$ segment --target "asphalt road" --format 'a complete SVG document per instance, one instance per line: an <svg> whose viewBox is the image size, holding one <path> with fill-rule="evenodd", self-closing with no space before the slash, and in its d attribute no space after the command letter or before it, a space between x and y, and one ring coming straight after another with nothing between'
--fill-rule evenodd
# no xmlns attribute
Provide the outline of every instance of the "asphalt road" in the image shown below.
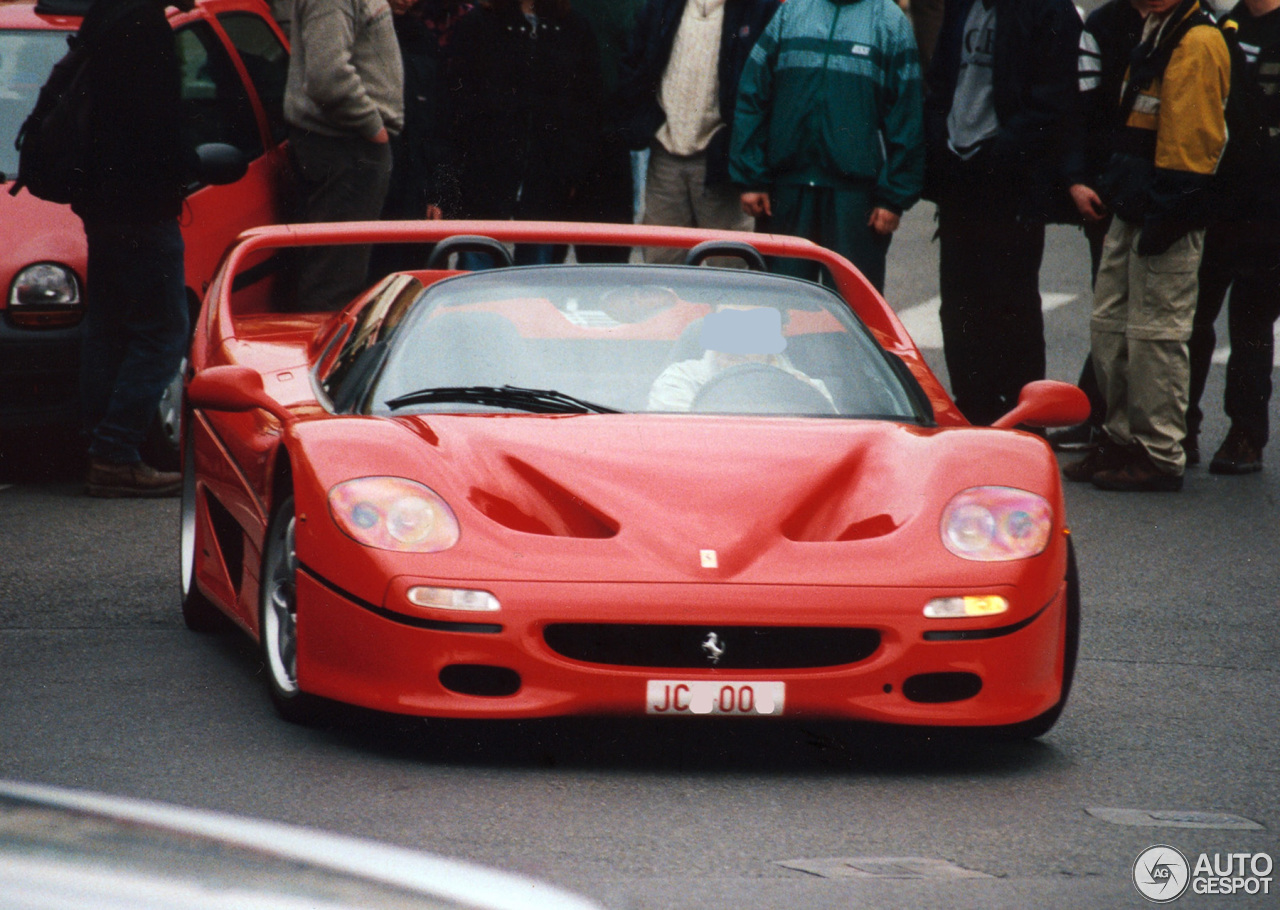
<svg viewBox="0 0 1280 910"><path fill-rule="evenodd" d="M818 725L593 721L505 724L397 722L358 716L331 730L306 730L278 721L264 696L257 657L233 634L198 636L182 627L177 598L176 502L93 501L79 495L77 468L43 450L0 462L0 777L64 785L222 810L362 835L540 876L593 897L614 910L955 907L1147 907L1130 882L1131 866L1146 847L1167 843L1188 855L1263 851L1280 858L1280 622L1280 461L1250 478L1220 478L1194 468L1181 494L1109 494L1072 484L1066 495L1079 558L1084 602L1081 659L1071 702L1060 724L1038 744L978 744L903 736L883 729ZM1074 380L1087 346L1087 257L1078 232L1052 230L1043 274L1051 377ZM924 343L930 345L937 268L928 208L910 213L891 253L888 294ZM1183 896L1179 907L1280 907L1274 879L1269 896ZM1211 376L1205 447L1211 453L1226 428L1220 413L1222 365Z"/></svg>

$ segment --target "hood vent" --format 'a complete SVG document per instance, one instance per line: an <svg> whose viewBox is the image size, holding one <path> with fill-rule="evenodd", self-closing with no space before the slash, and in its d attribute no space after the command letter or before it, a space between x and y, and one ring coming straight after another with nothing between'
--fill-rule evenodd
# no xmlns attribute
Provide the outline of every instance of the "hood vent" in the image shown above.
<svg viewBox="0 0 1280 910"><path fill-rule="evenodd" d="M619 524L528 464L509 457L506 462L512 476L523 483L507 483L502 490L473 487L468 497L471 504L490 519L503 526L519 532L549 536L594 539L606 539L615 536L619 529Z"/></svg>

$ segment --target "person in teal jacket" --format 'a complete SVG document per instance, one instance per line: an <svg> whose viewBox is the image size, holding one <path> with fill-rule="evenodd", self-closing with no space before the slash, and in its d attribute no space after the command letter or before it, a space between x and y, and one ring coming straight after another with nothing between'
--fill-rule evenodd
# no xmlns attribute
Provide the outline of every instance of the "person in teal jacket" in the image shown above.
<svg viewBox="0 0 1280 910"><path fill-rule="evenodd" d="M787 0L779 9L751 53L740 83L731 144L730 176L743 190L741 202L746 213L770 219L758 229L805 237L840 253L853 262L879 291L884 289L886 251L903 212L917 201L922 190L924 167L922 88L918 53L910 20L892 0ZM775 266L776 270L816 279L812 264L789 261Z"/></svg>

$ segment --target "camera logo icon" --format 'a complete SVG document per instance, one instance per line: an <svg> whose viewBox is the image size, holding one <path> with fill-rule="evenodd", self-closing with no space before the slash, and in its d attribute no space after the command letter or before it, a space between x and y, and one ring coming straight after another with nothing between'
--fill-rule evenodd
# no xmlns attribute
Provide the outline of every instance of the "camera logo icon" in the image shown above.
<svg viewBox="0 0 1280 910"><path fill-rule="evenodd" d="M1169 903L1180 897L1187 889L1190 878L1190 867L1184 855L1178 849L1165 845L1156 845L1144 850L1135 860L1132 873L1135 887L1143 897L1155 903Z"/></svg>

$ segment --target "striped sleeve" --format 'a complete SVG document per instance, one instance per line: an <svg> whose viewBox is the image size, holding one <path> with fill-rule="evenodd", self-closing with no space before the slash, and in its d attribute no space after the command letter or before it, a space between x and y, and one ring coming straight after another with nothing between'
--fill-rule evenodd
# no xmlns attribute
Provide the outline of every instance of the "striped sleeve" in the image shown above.
<svg viewBox="0 0 1280 910"><path fill-rule="evenodd" d="M1100 47L1096 38L1089 31L1083 30L1080 36L1077 61L1078 81L1078 90L1083 93L1097 90L1101 84L1102 57Z"/></svg>

